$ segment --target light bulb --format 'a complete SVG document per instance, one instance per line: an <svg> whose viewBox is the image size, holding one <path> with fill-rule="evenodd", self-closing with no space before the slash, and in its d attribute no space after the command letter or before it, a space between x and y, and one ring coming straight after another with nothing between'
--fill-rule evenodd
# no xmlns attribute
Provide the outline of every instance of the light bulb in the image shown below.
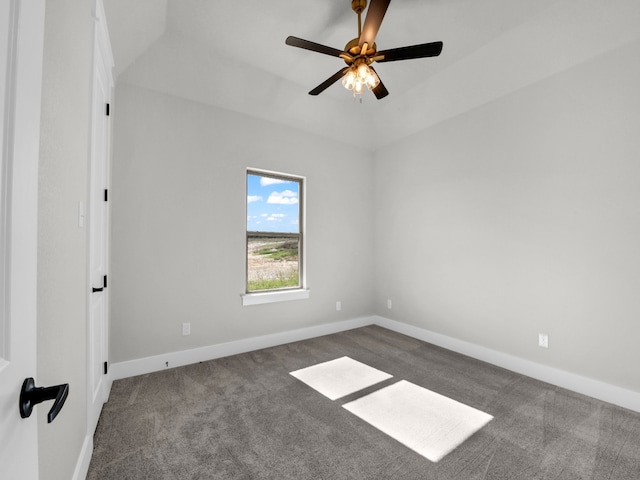
<svg viewBox="0 0 640 480"><path fill-rule="evenodd" d="M367 79L366 84L369 89L373 89L379 85L380 81L379 77L377 75L374 71L370 69L370 74Z"/></svg>
<svg viewBox="0 0 640 480"><path fill-rule="evenodd" d="M355 84L356 78L356 73L354 69L350 69L346 75L344 77L342 81L342 85L346 88L350 90L353 90Z"/></svg>
<svg viewBox="0 0 640 480"><path fill-rule="evenodd" d="M364 63L363 63L358 66L357 73L358 78L362 80L362 81L366 81L366 80L370 74L370 70L368 66Z"/></svg>
<svg viewBox="0 0 640 480"><path fill-rule="evenodd" d="M358 78L357 80L356 78L355 84L353 90L354 94L362 94L364 87L365 84Z"/></svg>

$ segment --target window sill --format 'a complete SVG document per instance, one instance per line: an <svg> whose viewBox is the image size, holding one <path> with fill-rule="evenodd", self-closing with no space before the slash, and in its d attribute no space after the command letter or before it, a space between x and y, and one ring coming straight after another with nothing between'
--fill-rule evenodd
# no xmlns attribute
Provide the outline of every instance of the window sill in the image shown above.
<svg viewBox="0 0 640 480"><path fill-rule="evenodd" d="M280 302L296 300L308 299L311 291L307 289L295 289L297 290L274 291L270 292L241 294L242 301L242 305L245 306L255 305Z"/></svg>

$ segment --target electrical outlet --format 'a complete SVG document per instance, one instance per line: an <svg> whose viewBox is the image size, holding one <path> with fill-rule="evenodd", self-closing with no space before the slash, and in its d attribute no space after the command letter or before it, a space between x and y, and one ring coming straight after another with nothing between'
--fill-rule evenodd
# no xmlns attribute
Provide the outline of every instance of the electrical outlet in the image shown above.
<svg viewBox="0 0 640 480"><path fill-rule="evenodd" d="M539 339L538 343L540 347L544 348L548 348L548 334L539 333Z"/></svg>
<svg viewBox="0 0 640 480"><path fill-rule="evenodd" d="M341 309L341 301L336 301L336 311L340 311Z"/></svg>
<svg viewBox="0 0 640 480"><path fill-rule="evenodd" d="M183 336L187 336L190 335L190 331L191 327L190 323L182 323L182 334Z"/></svg>
<svg viewBox="0 0 640 480"><path fill-rule="evenodd" d="M391 299L387 299L387 307L388 309L392 309L392 301Z"/></svg>

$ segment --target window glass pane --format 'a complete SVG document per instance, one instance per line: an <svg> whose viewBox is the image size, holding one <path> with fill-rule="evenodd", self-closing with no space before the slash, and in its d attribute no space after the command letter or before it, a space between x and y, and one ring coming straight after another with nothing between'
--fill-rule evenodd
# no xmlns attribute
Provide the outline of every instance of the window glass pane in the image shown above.
<svg viewBox="0 0 640 480"><path fill-rule="evenodd" d="M258 291L288 288L294 288L299 286L299 240L298 236L288 237L267 237L247 234L247 291Z"/></svg>
<svg viewBox="0 0 640 480"><path fill-rule="evenodd" d="M300 182L293 179L280 178L248 173L247 178L247 231L299 233L299 212Z"/></svg>

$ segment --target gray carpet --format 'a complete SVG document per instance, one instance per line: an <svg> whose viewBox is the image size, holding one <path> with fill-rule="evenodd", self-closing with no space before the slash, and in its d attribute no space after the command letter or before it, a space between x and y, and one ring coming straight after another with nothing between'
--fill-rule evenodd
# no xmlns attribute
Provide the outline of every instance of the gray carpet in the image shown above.
<svg viewBox="0 0 640 480"><path fill-rule="evenodd" d="M434 346L375 326L371 326L305 341L117 381L98 425L88 480L163 479L295 479L334 480L338 479L469 480L481 479L564 480L584 479L640 480L640 414L586 397ZM437 464L427 460L342 408L343 404L403 379L493 415L492 421ZM391 379L333 402L292 376L289 372L345 355L395 376Z"/></svg>

